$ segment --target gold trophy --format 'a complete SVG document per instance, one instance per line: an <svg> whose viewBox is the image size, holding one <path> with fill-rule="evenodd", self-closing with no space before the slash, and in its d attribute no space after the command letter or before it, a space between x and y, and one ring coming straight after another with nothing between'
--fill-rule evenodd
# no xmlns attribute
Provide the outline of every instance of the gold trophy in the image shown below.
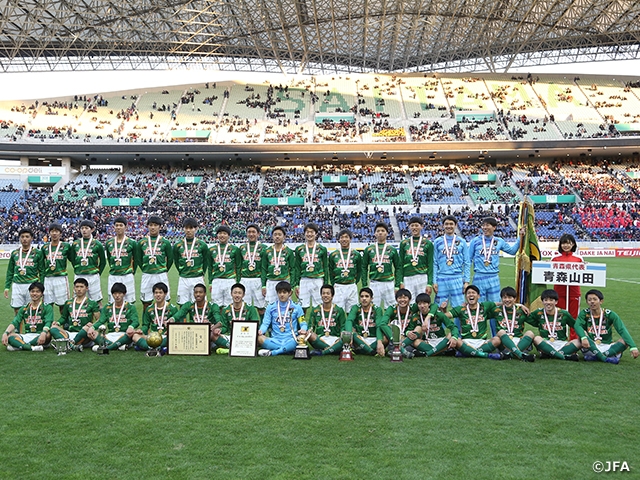
<svg viewBox="0 0 640 480"><path fill-rule="evenodd" d="M151 357L160 356L158 348L162 343L163 339L161 334L157 331L153 331L148 335L147 339L147 343L151 348L147 351L146 356Z"/></svg>
<svg viewBox="0 0 640 480"><path fill-rule="evenodd" d="M297 338L297 346L296 346L293 359L303 359L308 360L311 358L309 348L306 343L307 340L310 335L309 331L306 336L300 334Z"/></svg>
<svg viewBox="0 0 640 480"><path fill-rule="evenodd" d="M402 352L400 346L401 345L400 340L400 328L396 325L392 325L392 344L393 348L390 353L391 358L391 362L403 362Z"/></svg>
<svg viewBox="0 0 640 480"><path fill-rule="evenodd" d="M98 355L108 355L110 351L108 350L106 342L107 342L106 333L107 335L107 329L106 325L100 325L98 330L100 337L98 347L96 351Z"/></svg>
<svg viewBox="0 0 640 480"><path fill-rule="evenodd" d="M353 356L351 348L352 338L353 335L352 332L344 331L341 334L341 340L343 344L343 348L338 360L342 361L353 361Z"/></svg>

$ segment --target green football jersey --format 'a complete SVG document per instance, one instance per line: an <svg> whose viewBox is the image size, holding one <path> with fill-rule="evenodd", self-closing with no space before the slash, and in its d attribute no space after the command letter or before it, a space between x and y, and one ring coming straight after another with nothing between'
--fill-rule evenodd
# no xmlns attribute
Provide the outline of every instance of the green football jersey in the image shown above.
<svg viewBox="0 0 640 480"><path fill-rule="evenodd" d="M241 244L239 248L242 261L240 272L240 278L261 278L262 273L261 272L262 258L266 249L265 245L259 242L248 243L246 242Z"/></svg>
<svg viewBox="0 0 640 480"><path fill-rule="evenodd" d="M175 318L175 316L179 311L177 306L166 302L163 308L158 308L155 301L144 310L141 329L145 335L155 331L159 332L166 335L167 325L169 318Z"/></svg>
<svg viewBox="0 0 640 480"><path fill-rule="evenodd" d="M45 327L50 328L54 320L53 307L49 304L44 304L42 300L35 308L30 303L20 308L12 321L16 333L41 333Z"/></svg>
<svg viewBox="0 0 640 480"><path fill-rule="evenodd" d="M273 245L267 248L262 258L262 269L261 282L263 287L266 287L267 280L276 281L280 281L290 279L292 275L292 270L294 266L294 251L285 245L276 253Z"/></svg>
<svg viewBox="0 0 640 480"><path fill-rule="evenodd" d="M580 311L576 322L591 339L595 340L599 340L603 343L610 344L613 342L612 334L614 328L630 349L635 349L637 347L626 327L618 315L614 312L608 309L601 309L602 320L601 322L600 315L593 317L589 308Z"/></svg>
<svg viewBox="0 0 640 480"><path fill-rule="evenodd" d="M125 301L120 307L116 307L114 303L109 303L102 309L100 318L96 324L94 324L94 328L97 332L102 324L107 327L107 332L120 332L124 333L129 326L136 330L139 326L139 317L135 305Z"/></svg>
<svg viewBox="0 0 640 480"><path fill-rule="evenodd" d="M429 313L425 316L422 315L420 311L414 313L416 324L422 327L422 337L428 339L437 339L446 337L447 333L447 328L450 332L452 337L456 339L460 338L459 330L455 323L446 315L438 310L436 305L432 305Z"/></svg>
<svg viewBox="0 0 640 480"><path fill-rule="evenodd" d="M41 249L44 257L43 264L44 264L43 277L51 277L68 276L67 268L68 262L73 262L73 253L71 245L69 243L60 241L57 245L54 245L50 242L45 243Z"/></svg>
<svg viewBox="0 0 640 480"><path fill-rule="evenodd" d="M306 243L295 248L295 263L291 283L294 288L299 286L301 278L323 278L326 284L329 278L328 273L328 257L326 247L316 242L313 247L309 248Z"/></svg>
<svg viewBox="0 0 640 480"><path fill-rule="evenodd" d="M400 258L403 268L403 276L407 277L422 274L428 275L428 283L432 285L433 275L433 270L434 250L433 243L425 237L421 236L416 238L412 237L404 240L400 243L399 252Z"/></svg>
<svg viewBox="0 0 640 480"><path fill-rule="evenodd" d="M173 317L174 321L180 323L205 323L207 322L214 325L221 321L220 309L218 305L212 302L206 302L201 308L194 302L186 302ZM188 322L184 321L188 318Z"/></svg>
<svg viewBox="0 0 640 480"><path fill-rule="evenodd" d="M332 285L339 284L345 285L357 283L360 281L362 273L362 254L353 248L350 253L348 249L343 249L340 247L329 254L328 260L329 280Z"/></svg>
<svg viewBox="0 0 640 480"><path fill-rule="evenodd" d="M389 306L384 312L384 322L389 325L397 325L400 329L400 335L406 336L408 332L413 331L418 324L418 320L410 305L407 308L405 312L401 312L400 307L397 305L393 306Z"/></svg>
<svg viewBox="0 0 640 480"><path fill-rule="evenodd" d="M107 240L105 244L106 255L110 267L109 274L116 276L121 276L134 273L136 269L135 257L137 248L136 241L130 238L125 236L123 240L118 241L116 237L112 237Z"/></svg>
<svg viewBox="0 0 640 480"><path fill-rule="evenodd" d="M136 253L137 255L136 263L141 269L143 273L150 274L157 274L167 272L170 270L173 263L173 249L169 240L161 236L155 237L151 237L148 235L139 240Z"/></svg>
<svg viewBox="0 0 640 480"><path fill-rule="evenodd" d="M174 247L174 262L181 278L194 278L203 276L208 267L209 249L207 244L202 240L195 238L190 241L183 237Z"/></svg>
<svg viewBox="0 0 640 480"><path fill-rule="evenodd" d="M459 319L461 327L461 339L489 339L491 335L489 321L491 313L495 310L495 302L486 302L480 302L476 304L475 308L468 306L459 306L450 310L450 315L455 318Z"/></svg>
<svg viewBox="0 0 640 480"><path fill-rule="evenodd" d="M324 336L328 330L329 335L340 337L343 330L344 331L346 320L346 315L343 309L339 306L333 304L331 310L325 311L321 305L313 308L308 322L309 330L314 332L320 336Z"/></svg>
<svg viewBox="0 0 640 480"><path fill-rule="evenodd" d="M243 260L241 252L239 248L231 243L223 244L218 243L209 248L209 256L208 260L209 270L209 279L210 283L214 279L232 279L239 280L242 267Z"/></svg>
<svg viewBox="0 0 640 480"><path fill-rule="evenodd" d="M5 282L5 289L11 288L11 283L29 284L40 280L41 274L44 268L42 251L33 246L28 252L23 252L21 248L12 251L8 263Z"/></svg>
<svg viewBox="0 0 640 480"><path fill-rule="evenodd" d="M106 266L106 260L104 248L101 242L92 237L88 239L81 238L74 241L72 245L72 254L74 271L76 275L87 275L102 274Z"/></svg>
<svg viewBox="0 0 640 480"><path fill-rule="evenodd" d="M581 338L585 337L585 332L575 321L568 311L557 308L555 314L546 315L543 307L530 313L528 319L528 323L538 328L540 336L547 340L551 339L552 333L555 332L555 339L563 341L567 341L567 325L574 328L577 335Z"/></svg>
<svg viewBox="0 0 640 480"><path fill-rule="evenodd" d="M528 317L520 307L513 306L512 308L508 309L503 306L497 306L490 312L488 312L488 317L496 320L496 326L497 330L504 330L509 335L521 338L524 332L525 323Z"/></svg>
<svg viewBox="0 0 640 480"><path fill-rule="evenodd" d="M260 322L260 316L256 308L243 302L243 305L241 309L237 311L231 305L224 307L221 313L221 333L227 335L231 334L231 325L232 321L253 321Z"/></svg>
<svg viewBox="0 0 640 480"><path fill-rule="evenodd" d="M63 306L58 323L63 326L64 329L71 332L78 332L88 323L92 323L96 321L95 314L100 312L100 308L97 302L86 297L79 303L76 298L67 300Z"/></svg>
<svg viewBox="0 0 640 480"><path fill-rule="evenodd" d="M383 325L383 319L384 315L382 309L379 307L372 305L369 310L365 312L360 304L357 304L352 307L347 318L345 326L345 331L354 331L359 335L366 337L375 337L379 340L383 340L383 334L379 327Z"/></svg>
<svg viewBox="0 0 640 480"><path fill-rule="evenodd" d="M383 244L376 243L366 247L363 254L362 283L363 287L368 286L371 280L383 282L390 281L394 281L395 287L398 289L403 282L403 273L402 264L397 250L391 245L387 243Z"/></svg>

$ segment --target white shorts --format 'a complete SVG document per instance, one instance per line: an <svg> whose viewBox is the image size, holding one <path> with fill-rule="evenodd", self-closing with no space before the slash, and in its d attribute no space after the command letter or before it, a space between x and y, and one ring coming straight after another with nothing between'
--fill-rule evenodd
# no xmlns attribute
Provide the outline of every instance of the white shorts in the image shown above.
<svg viewBox="0 0 640 480"><path fill-rule="evenodd" d="M419 274L411 276L404 277L404 287L412 293L411 302L415 303L417 295L421 293L426 293L425 290L428 285L428 274ZM432 297L432 301L434 300Z"/></svg>
<svg viewBox="0 0 640 480"><path fill-rule="evenodd" d="M19 334L19 335L25 343L30 343L35 339L41 335L41 333L22 333L24 334Z"/></svg>
<svg viewBox="0 0 640 480"><path fill-rule="evenodd" d="M568 342L559 340L552 341L550 340L546 340L548 344L549 344L557 351L561 350L564 346L566 346Z"/></svg>
<svg viewBox="0 0 640 480"><path fill-rule="evenodd" d="M354 282L354 284L334 284L335 294L334 299L334 303L344 309L345 313L348 314L353 306L358 303L358 291L357 286Z"/></svg>
<svg viewBox="0 0 640 480"><path fill-rule="evenodd" d="M605 353L606 352L611 348L611 344L607 344L601 343L600 344L596 344L596 346L601 353Z"/></svg>
<svg viewBox="0 0 640 480"><path fill-rule="evenodd" d="M281 281L278 280L267 280L266 287L266 293L265 300L267 304L269 304L273 303L278 300L276 289L275 290L276 285Z"/></svg>
<svg viewBox="0 0 640 480"><path fill-rule="evenodd" d="M384 308L395 305L396 304L395 293L395 285L393 281L387 281L383 282L377 281L372 280L369 285L374 294L373 299L373 304L381 308L384 301Z"/></svg>
<svg viewBox="0 0 640 480"><path fill-rule="evenodd" d="M135 303L136 299L136 294L134 276L133 274L129 274L125 275L108 275L108 292L109 302L113 303L114 301L112 296L111 291L112 286L116 283L122 283L126 286L127 292L124 298L127 302L131 303Z"/></svg>
<svg viewBox="0 0 640 480"><path fill-rule="evenodd" d="M319 337L323 342L330 346L334 345L335 344L341 339L338 338L340 337L328 335L330 336L326 336L322 335L324 336Z"/></svg>
<svg viewBox="0 0 640 480"><path fill-rule="evenodd" d="M140 297L143 302L153 302L153 286L157 283L162 282L166 284L168 288L168 292L166 297L166 301L170 301L170 289L167 272L163 272L165 273L153 274L142 273L141 282L140 293Z"/></svg>
<svg viewBox="0 0 640 480"><path fill-rule="evenodd" d="M66 301L71 297L69 287L68 276L51 276L44 278L45 291L44 294L44 300L45 304L55 304L62 307Z"/></svg>
<svg viewBox="0 0 640 480"><path fill-rule="evenodd" d="M487 343L487 340L481 339L463 339L462 341L466 344L477 350L481 348L483 345Z"/></svg>
<svg viewBox="0 0 640 480"><path fill-rule="evenodd" d="M245 296L244 300L248 305L252 305L260 309L265 308L266 304L265 299L262 294L262 286L260 278L241 278L240 284L241 282L245 288Z"/></svg>
<svg viewBox="0 0 640 480"><path fill-rule="evenodd" d="M126 333L121 331L119 332L111 332L107 333L106 337L110 342L114 343L120 339L120 338Z"/></svg>
<svg viewBox="0 0 640 480"><path fill-rule="evenodd" d="M211 283L211 301L217 305L221 307L230 305L232 302L231 292L231 288L236 282L235 278L228 279L213 279Z"/></svg>
<svg viewBox="0 0 640 480"><path fill-rule="evenodd" d="M375 337L361 337L363 341L369 345L369 346L373 346L377 341L377 338Z"/></svg>
<svg viewBox="0 0 640 480"><path fill-rule="evenodd" d="M100 302L103 298L101 287L100 274L93 274L91 275L75 275L74 281L79 278L83 278L86 279L89 285L88 293L87 295L89 299L98 302Z"/></svg>
<svg viewBox="0 0 640 480"><path fill-rule="evenodd" d="M323 278L303 278L300 278L300 280L298 300L303 309L312 306L322 305L321 293L320 291L324 282Z"/></svg>
<svg viewBox="0 0 640 480"><path fill-rule="evenodd" d="M31 284L12 283L11 288L11 308L19 308L26 305L30 302L29 287ZM46 293L46 286L45 291Z"/></svg>
<svg viewBox="0 0 640 480"><path fill-rule="evenodd" d="M183 305L188 302L195 302L194 292L193 292L195 285L200 284L205 284L203 277L197 277L191 278L179 277L178 289L177 294L177 305Z"/></svg>
<svg viewBox="0 0 640 480"><path fill-rule="evenodd" d="M441 337L443 338L430 338L425 341L433 348L436 349L436 348L442 341L443 340L447 338L445 337Z"/></svg>

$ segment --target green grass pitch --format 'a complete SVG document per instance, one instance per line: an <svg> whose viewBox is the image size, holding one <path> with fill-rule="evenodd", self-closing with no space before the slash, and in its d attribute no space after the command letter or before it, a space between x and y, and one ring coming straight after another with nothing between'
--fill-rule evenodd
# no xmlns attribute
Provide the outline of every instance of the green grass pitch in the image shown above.
<svg viewBox="0 0 640 480"><path fill-rule="evenodd" d="M389 360L357 355L354 362L339 362L336 356L297 362L288 357L242 359L223 356L148 358L138 351L116 352L103 358L87 351L58 357L51 350L43 353L9 352L0 347L2 414L0 418L0 479L57 478L159 478L182 479L218 478L343 479L460 479L584 479L597 477L592 468L594 461L627 461L632 471L623 477L632 479L640 467L638 401L639 361L634 361L626 350L618 366L593 362L538 361L534 363L450 358L419 358L392 365ZM608 286L604 289L606 306L618 312L638 343L640 336L637 302L640 282L640 259L593 259L608 266ZM513 284L513 260L502 261L502 285ZM0 306L3 330L14 315L5 299ZM178 286L174 269L171 279L172 291ZM106 272L102 284L106 293Z"/></svg>

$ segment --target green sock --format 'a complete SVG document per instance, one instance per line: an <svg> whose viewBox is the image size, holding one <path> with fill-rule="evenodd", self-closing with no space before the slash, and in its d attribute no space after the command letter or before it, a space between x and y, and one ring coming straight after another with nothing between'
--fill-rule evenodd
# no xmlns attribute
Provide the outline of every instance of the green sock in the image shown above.
<svg viewBox="0 0 640 480"><path fill-rule="evenodd" d="M222 348L229 348L229 342L226 338L221 335L220 334L215 342L215 345Z"/></svg>
<svg viewBox="0 0 640 480"><path fill-rule="evenodd" d="M121 346L130 343L130 339L129 339L128 335L124 334L114 342L109 345L108 345L107 349L110 350L115 350L117 349Z"/></svg>
<svg viewBox="0 0 640 480"><path fill-rule="evenodd" d="M25 343L20 337L14 336L10 336L8 340L9 344L13 346L13 347L20 348L24 350L31 350L31 346L29 343Z"/></svg>
<svg viewBox="0 0 640 480"><path fill-rule="evenodd" d="M62 331L57 327L52 327L50 330L51 337L55 339L68 338L68 337L67 333Z"/></svg>
<svg viewBox="0 0 640 480"><path fill-rule="evenodd" d="M538 350L554 357L563 360L565 356L561 353L555 350L547 341L543 340L537 347Z"/></svg>
<svg viewBox="0 0 640 480"><path fill-rule="evenodd" d="M522 337L517 346L520 351L523 352L532 345L533 341L533 338L529 336L525 336L523 337Z"/></svg>
<svg viewBox="0 0 640 480"><path fill-rule="evenodd" d="M598 358L599 361L605 362L607 357L606 356L606 355L601 352L600 351L594 341L589 337L588 336L589 347L589 351Z"/></svg>
<svg viewBox="0 0 640 480"><path fill-rule="evenodd" d="M149 346L145 338L143 337L141 337L136 343L136 345L140 348L144 350L149 350L150 347Z"/></svg>
<svg viewBox="0 0 640 480"><path fill-rule="evenodd" d="M427 342L425 341L421 341L419 345L415 348L420 351L424 353L428 356L432 356L435 352L431 345Z"/></svg>
<svg viewBox="0 0 640 480"><path fill-rule="evenodd" d="M457 349L460 351L464 354L472 357L487 358L487 352L486 352L482 350L478 350L470 346L463 342L462 341L462 345Z"/></svg>
<svg viewBox="0 0 640 480"><path fill-rule="evenodd" d="M448 346L450 339L445 337L440 341L431 355L428 354L428 356L435 355L440 353L448 349Z"/></svg>
<svg viewBox="0 0 640 480"><path fill-rule="evenodd" d="M575 353L579 350L579 348L575 346L576 345L570 342L562 348L559 352L566 356Z"/></svg>
<svg viewBox="0 0 640 480"><path fill-rule="evenodd" d="M74 343L77 345L85 344L83 343L88 339L86 331L82 328L76 335L74 339Z"/></svg>
<svg viewBox="0 0 640 480"><path fill-rule="evenodd" d="M316 349L319 350L323 350L329 347L329 345L320 338L322 337L317 336L315 341L309 343Z"/></svg>
<svg viewBox="0 0 640 480"><path fill-rule="evenodd" d="M338 340L337 342L327 348L323 349L323 355L325 355L334 354L339 352L342 351L343 345L343 344L342 340Z"/></svg>
<svg viewBox="0 0 640 480"><path fill-rule="evenodd" d="M611 357L616 356L626 350L627 346L624 344L620 342L616 342L612 344L611 345L609 349L605 354L607 357Z"/></svg>
<svg viewBox="0 0 640 480"><path fill-rule="evenodd" d="M516 355L517 358L522 359L522 353L518 348L510 337L506 334L505 334L500 337L500 339L502 344L515 355Z"/></svg>
<svg viewBox="0 0 640 480"><path fill-rule="evenodd" d="M491 343L493 342L489 341L482 345L479 350L488 353L490 353L496 350L496 347Z"/></svg>
<svg viewBox="0 0 640 480"><path fill-rule="evenodd" d="M402 345L406 347L412 345L414 341L408 338L408 337L404 337L406 338L402 341Z"/></svg>
<svg viewBox="0 0 640 480"><path fill-rule="evenodd" d="M363 351L367 354L372 354L374 353L374 349L373 349L358 335L354 335L353 338L353 342L355 345L357 350L359 350Z"/></svg>
<svg viewBox="0 0 640 480"><path fill-rule="evenodd" d="M390 344L392 341L393 336L391 327L387 325L384 325L379 327L383 334L389 341Z"/></svg>

